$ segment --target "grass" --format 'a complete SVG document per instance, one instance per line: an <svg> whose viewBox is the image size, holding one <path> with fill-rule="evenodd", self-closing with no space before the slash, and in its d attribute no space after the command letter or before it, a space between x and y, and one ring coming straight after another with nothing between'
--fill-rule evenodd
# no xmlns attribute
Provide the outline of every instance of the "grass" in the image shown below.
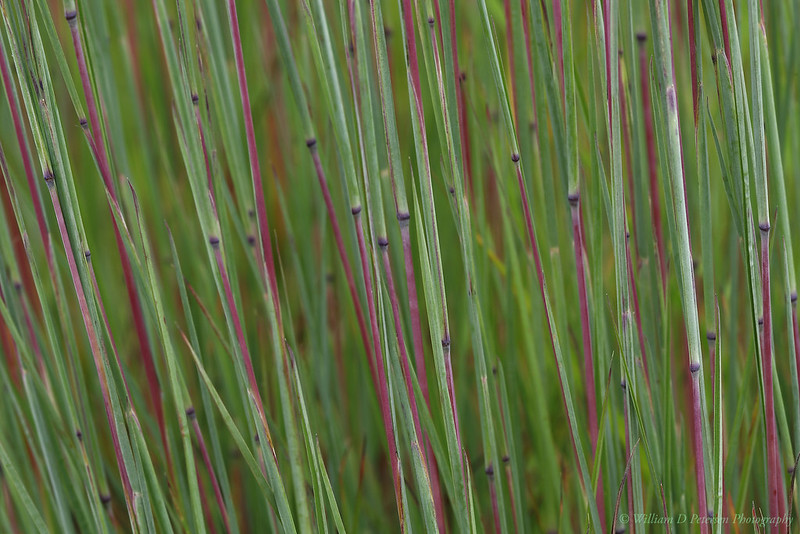
<svg viewBox="0 0 800 534"><path fill-rule="evenodd" d="M745 531L790 532L800 505L794 474L800 449L800 360L793 208L800 198L797 62L800 8L792 2L677 0L519 0L337 0L156 0L137 2L0 0L0 70L5 98L0 103L0 379L0 531L5 532L556 532Z"/></svg>

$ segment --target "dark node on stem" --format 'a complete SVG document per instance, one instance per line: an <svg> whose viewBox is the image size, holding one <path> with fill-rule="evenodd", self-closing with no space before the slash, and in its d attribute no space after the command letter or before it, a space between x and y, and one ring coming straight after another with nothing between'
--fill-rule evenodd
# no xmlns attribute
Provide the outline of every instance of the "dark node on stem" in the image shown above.
<svg viewBox="0 0 800 534"><path fill-rule="evenodd" d="M764 222L759 223L759 228L762 233L768 233L770 229L770 222L766 221Z"/></svg>
<svg viewBox="0 0 800 534"><path fill-rule="evenodd" d="M186 409L186 415L190 420L194 420L196 417L195 407L191 406Z"/></svg>
<svg viewBox="0 0 800 534"><path fill-rule="evenodd" d="M712 63L716 68L717 62L718 53L712 53L711 56Z"/></svg>
<svg viewBox="0 0 800 534"><path fill-rule="evenodd" d="M387 238L385 237L378 237L377 240L378 246L383 250L384 250L388 249L389 243Z"/></svg>
<svg viewBox="0 0 800 534"><path fill-rule="evenodd" d="M315 146L317 142L316 138L315 137L311 137L311 138L306 139L306 146L309 148L311 148Z"/></svg>
<svg viewBox="0 0 800 534"><path fill-rule="evenodd" d="M256 432L255 437L255 441L256 443L260 443L260 438L258 434Z"/></svg>
<svg viewBox="0 0 800 534"><path fill-rule="evenodd" d="M690 372L693 374L697 373L700 369L700 364L698 363L691 363L689 367Z"/></svg>
<svg viewBox="0 0 800 534"><path fill-rule="evenodd" d="M577 206L579 202L580 196L579 192L568 193L568 201L571 206Z"/></svg>
<svg viewBox="0 0 800 534"><path fill-rule="evenodd" d="M451 195L455 193L455 190L453 186L449 186L448 189L448 190Z"/></svg>
<svg viewBox="0 0 800 534"><path fill-rule="evenodd" d="M795 470L795 469L794 465L790 465L787 469L787 473L790 475L793 475Z"/></svg>
<svg viewBox="0 0 800 534"><path fill-rule="evenodd" d="M493 376L496 376L497 374L497 368L495 364L492 368L492 372Z"/></svg>
<svg viewBox="0 0 800 534"><path fill-rule="evenodd" d="M44 179L48 187L53 187L52 186L54 182L54 174L49 168L44 171Z"/></svg>
<svg viewBox="0 0 800 534"><path fill-rule="evenodd" d="M410 213L406 212L398 212L397 217L398 221L402 222L411 220L410 219Z"/></svg>
<svg viewBox="0 0 800 534"><path fill-rule="evenodd" d="M709 509L707 513L707 517L712 518L714 517L714 513L712 509Z"/></svg>
<svg viewBox="0 0 800 534"><path fill-rule="evenodd" d="M462 82L466 81L467 75L466 77L466 72L462 70L459 77L460 81Z"/></svg>
<svg viewBox="0 0 800 534"><path fill-rule="evenodd" d="M520 155L517 153L513 153L511 157L512 161L512 162L516 163L519 162L520 158Z"/></svg>
<svg viewBox="0 0 800 534"><path fill-rule="evenodd" d="M90 260L91 256L91 252L88 248L86 251L85 249L84 255L87 260Z"/></svg>
<svg viewBox="0 0 800 534"><path fill-rule="evenodd" d="M491 478L494 476L494 470L492 465L490 462L485 469L485 471L486 475Z"/></svg>
<svg viewBox="0 0 800 534"><path fill-rule="evenodd" d="M510 456L507 454L503 456L502 461L504 464L508 464L510 461Z"/></svg>
<svg viewBox="0 0 800 534"><path fill-rule="evenodd" d="M627 388L627 384L625 380L623 378L620 385L623 391L626 391Z"/></svg>
<svg viewBox="0 0 800 534"><path fill-rule="evenodd" d="M623 50L621 49L618 50L618 55L619 57L623 57Z"/></svg>
<svg viewBox="0 0 800 534"><path fill-rule="evenodd" d="M447 348L450 347L451 341L449 336L442 339L441 342L443 348Z"/></svg>
<svg viewBox="0 0 800 534"><path fill-rule="evenodd" d="M196 93L192 93L191 97L193 104L197 105L199 101L199 97Z"/></svg>
<svg viewBox="0 0 800 534"><path fill-rule="evenodd" d="M219 241L220 243L219 237L213 235L209 237L209 244L215 249L219 247Z"/></svg>
<svg viewBox="0 0 800 534"><path fill-rule="evenodd" d="M86 118L85 117L81 117L79 120L79 121L81 128L85 129L88 128L88 122Z"/></svg>
<svg viewBox="0 0 800 534"><path fill-rule="evenodd" d="M428 23L431 28L434 24L434 19L431 15L428 19Z"/></svg>
<svg viewBox="0 0 800 534"><path fill-rule="evenodd" d="M250 233L247 237L247 241L249 246L254 246L256 242L255 236L251 234Z"/></svg>
<svg viewBox="0 0 800 534"><path fill-rule="evenodd" d="M330 284L334 283L335 278L332 272L328 272L326 275L326 282Z"/></svg>
<svg viewBox="0 0 800 534"><path fill-rule="evenodd" d="M796 304L798 299L798 296L796 291L793 291L790 296L790 301L792 304Z"/></svg>
<svg viewBox="0 0 800 534"><path fill-rule="evenodd" d="M351 208L351 214L355 216L359 214L362 210L362 206L360 205L358 205Z"/></svg>
<svg viewBox="0 0 800 534"><path fill-rule="evenodd" d="M82 442L82 436L83 438L82 431L79 429L77 429L75 433L75 435L78 441L81 442Z"/></svg>
<svg viewBox="0 0 800 534"><path fill-rule="evenodd" d="M354 54L354 46L352 42L348 45L348 49L350 57L352 57Z"/></svg>
<svg viewBox="0 0 800 534"><path fill-rule="evenodd" d="M20 281L14 281L13 285L16 291L19 292L21 291L22 287L22 285Z"/></svg>
<svg viewBox="0 0 800 534"><path fill-rule="evenodd" d="M384 26L384 34L385 38L387 41L392 37L393 33L392 29L386 26Z"/></svg>
<svg viewBox="0 0 800 534"><path fill-rule="evenodd" d="M65 19L70 23L74 21L77 17L77 10L73 9L65 11Z"/></svg>
<svg viewBox="0 0 800 534"><path fill-rule="evenodd" d="M642 44L646 42L647 38L647 34L646 33L642 31L643 32L637 32L636 37L637 41Z"/></svg>
<svg viewBox="0 0 800 534"><path fill-rule="evenodd" d="M615 534L624 534L626 531L625 527L620 525L621 526L617 526L615 530Z"/></svg>
<svg viewBox="0 0 800 534"><path fill-rule="evenodd" d="M764 321L763 317L759 317L757 321L759 327L763 327L764 323Z"/></svg>
<svg viewBox="0 0 800 534"><path fill-rule="evenodd" d="M626 230L626 240L629 240L630 236L630 232Z"/></svg>
<svg viewBox="0 0 800 534"><path fill-rule="evenodd" d="M253 209L249 209L248 211L248 215L251 219L255 217L255 211Z"/></svg>
<svg viewBox="0 0 800 534"><path fill-rule="evenodd" d="M707 340L711 342L717 341L716 340L717 337L715 332L711 331L707 332Z"/></svg>
<svg viewBox="0 0 800 534"><path fill-rule="evenodd" d="M112 497L108 494L101 494L100 496L100 500L103 505L106 506L110 503Z"/></svg>

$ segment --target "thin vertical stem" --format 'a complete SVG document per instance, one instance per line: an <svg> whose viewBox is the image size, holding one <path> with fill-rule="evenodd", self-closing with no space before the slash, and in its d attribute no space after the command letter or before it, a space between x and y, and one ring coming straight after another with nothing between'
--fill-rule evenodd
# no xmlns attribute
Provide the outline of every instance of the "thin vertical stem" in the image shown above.
<svg viewBox="0 0 800 534"><path fill-rule="evenodd" d="M32 157L29 149L16 98L14 85L8 67L3 44L0 42L0 72L2 76L6 95L9 102L15 132L23 164L40 234L45 250L48 266L53 272L53 252L39 191L37 186Z"/></svg>
<svg viewBox="0 0 800 534"><path fill-rule="evenodd" d="M231 532L230 522L227 510L217 478L213 468L206 444L200 427L196 417L196 413L194 407L189 407L186 411L187 416L190 420L204 463L209 475L217 504L221 514L225 527L226 532Z"/></svg>
<svg viewBox="0 0 800 534"><path fill-rule="evenodd" d="M110 204L109 209L112 213L112 221L117 249L121 264L127 293L149 389L150 401L155 411L163 447L165 451L170 472L172 472L172 464L167 440L161 391L153 357L148 338L146 326L139 295L134 280L129 256ZM100 170L104 184L113 203L117 202L116 189L111 176L110 163L105 144L103 140L101 123L97 111L97 106L90 80L78 20L78 14L73 1L69 1L64 14L69 26L89 115L89 121L84 127L89 129L93 141L90 145Z"/></svg>
<svg viewBox="0 0 800 534"><path fill-rule="evenodd" d="M779 517L779 501L781 497L779 490L780 462L779 464L773 389L773 382L772 325L771 302L770 293L769 222L759 224L761 239L761 273L762 287L763 333L761 337L764 383L767 453L767 473L769 512L772 517ZM777 525L772 524L771 531L778 532Z"/></svg>
<svg viewBox="0 0 800 534"><path fill-rule="evenodd" d="M132 513L134 505L131 482L124 462L117 428L112 411L112 406L107 376L105 370L100 342L92 320L70 240L59 198L56 190L55 177L48 168L44 173L44 178L48 188L69 267L70 272L82 317L89 341L97 374L99 379L105 411L112 437L118 467L121 477L128 510Z"/></svg>
<svg viewBox="0 0 800 534"><path fill-rule="evenodd" d="M354 306L360 333L365 350L373 382L377 386L377 377L375 368L374 355L369 340L369 336L363 311L356 287L352 268L346 252L341 230L335 214L333 203L326 177L318 152L316 138L305 141L311 154L319 184L322 192L328 216L333 232L338 254L343 266L350 295Z"/></svg>
<svg viewBox="0 0 800 534"><path fill-rule="evenodd" d="M361 214L361 209L353 213L361 262L362 272L365 282L369 317L372 334L376 368L378 379L378 395L387 443L393 478L398 514L402 526L405 522L404 513L402 507L402 495L398 464L399 458L390 408L386 378L374 299L372 280L370 272Z"/></svg>
<svg viewBox="0 0 800 534"><path fill-rule="evenodd" d="M594 462L598 461L596 457L598 437L598 427L594 362L592 344L584 259L584 252L583 235L580 223L580 197L578 191L570 194L569 200L572 221L573 243L577 274L583 353L583 369L586 392L587 411L589 420L589 432ZM601 474L598 480L595 497L602 524L605 524L604 511L604 494Z"/></svg>
<svg viewBox="0 0 800 534"><path fill-rule="evenodd" d="M641 94L645 129L645 135L647 152L650 193L650 208L653 228L656 240L656 245L658 257L662 294L666 295L667 268L666 263L666 252L664 244L661 216L657 169L657 161L653 117L650 97L649 76L649 67L647 50L645 44L647 36L643 33L637 33L637 40L639 47L639 65Z"/></svg>
<svg viewBox="0 0 800 534"><path fill-rule="evenodd" d="M260 393L255 375L249 350L246 342L243 329L233 294L229 277L225 266L220 248L220 239L214 235L209 238L209 243L213 250L214 255L219 273L222 280L227 306L231 315L240 353L244 363L251 392L255 399L256 404L261 422L268 437L270 433L266 420L266 417Z"/></svg>
<svg viewBox="0 0 800 534"><path fill-rule="evenodd" d="M645 344L644 333L642 322L637 289L634 275L634 271L630 248L630 233L626 231L625 251L626 255L627 273L631 295L630 294L634 309L634 318L638 332L638 336L644 373L648 391L650 391L650 382Z"/></svg>

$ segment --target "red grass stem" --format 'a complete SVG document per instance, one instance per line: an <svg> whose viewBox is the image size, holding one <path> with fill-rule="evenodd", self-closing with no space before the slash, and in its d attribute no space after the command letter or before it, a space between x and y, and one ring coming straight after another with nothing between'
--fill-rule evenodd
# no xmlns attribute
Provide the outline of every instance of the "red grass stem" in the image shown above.
<svg viewBox="0 0 800 534"><path fill-rule="evenodd" d="M772 325L770 290L769 236L770 230L769 222L759 224L761 239L761 269L763 316L762 357L766 419L767 471L769 512L771 516L779 516L779 487L780 467L778 455L777 437L774 404L773 384ZM777 525L772 524L771 531L778 532Z"/></svg>
<svg viewBox="0 0 800 534"><path fill-rule="evenodd" d="M662 228L657 169L657 160L652 109L649 85L649 78L648 57L645 45L646 35L638 32L637 39L639 46L640 82L645 130L649 176L650 196L650 208L657 249L662 290L662 294L666 295L666 282L667 278L666 255Z"/></svg>
<svg viewBox="0 0 800 534"><path fill-rule="evenodd" d="M172 472L171 459L167 441L161 391L147 334L147 330L139 296L134 280L129 256L122 239L118 224L109 204L116 243L135 329L139 343L140 353L148 384L151 404L155 412L163 447L165 451L170 472ZM85 53L78 24L78 14L76 10L70 10L64 14L69 25L89 115L89 120L85 127L89 129L93 141L90 145L99 166L102 178L111 200L117 202L116 190L111 175L110 164L102 134L101 122L98 116L96 103L87 68Z"/></svg>

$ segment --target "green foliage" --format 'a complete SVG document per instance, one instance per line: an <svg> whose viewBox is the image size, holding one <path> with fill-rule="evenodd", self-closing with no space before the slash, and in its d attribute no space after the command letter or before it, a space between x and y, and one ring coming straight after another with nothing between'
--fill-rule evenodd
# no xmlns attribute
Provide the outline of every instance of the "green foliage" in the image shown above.
<svg viewBox="0 0 800 534"><path fill-rule="evenodd" d="M692 531L718 532L754 514L774 523L800 511L793 471L800 446L800 361L793 203L800 202L800 86L797 82L800 6L792 1L637 0L299 0L119 0L0 0L0 64L5 97L0 105L0 532L608 532L624 524L638 533L654 530L653 521L693 517Z"/></svg>

